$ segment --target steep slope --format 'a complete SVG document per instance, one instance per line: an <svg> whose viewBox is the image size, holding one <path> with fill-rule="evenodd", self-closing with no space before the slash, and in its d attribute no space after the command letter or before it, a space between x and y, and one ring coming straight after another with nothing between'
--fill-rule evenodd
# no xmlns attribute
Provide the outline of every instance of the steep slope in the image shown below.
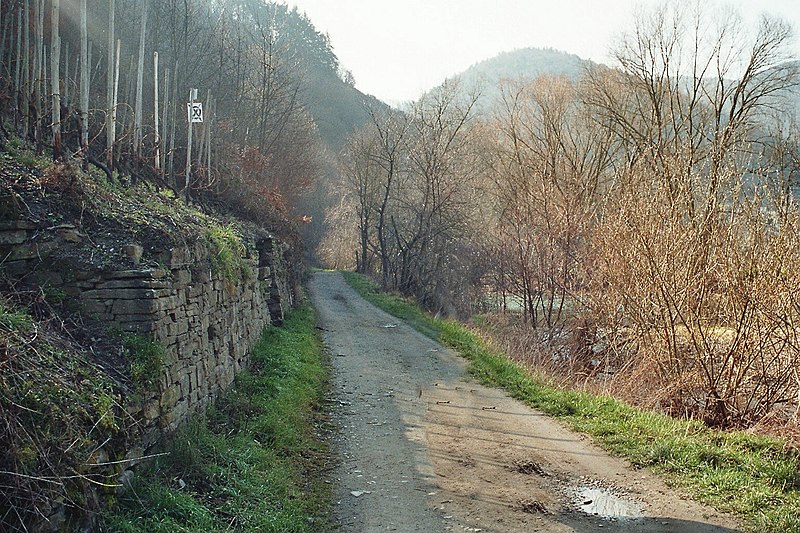
<svg viewBox="0 0 800 533"><path fill-rule="evenodd" d="M329 72L313 73L306 82L305 95L307 109L313 117L323 142L330 151L337 153L342 147L350 135L365 124L369 117L367 109L371 108L380 109L388 106L373 96L364 94L350 84L343 81L339 76Z"/></svg>

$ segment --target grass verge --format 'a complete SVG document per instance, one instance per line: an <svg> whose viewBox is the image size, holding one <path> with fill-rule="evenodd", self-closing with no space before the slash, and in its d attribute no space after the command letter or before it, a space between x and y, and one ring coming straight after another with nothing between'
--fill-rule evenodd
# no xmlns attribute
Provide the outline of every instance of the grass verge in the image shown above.
<svg viewBox="0 0 800 533"><path fill-rule="evenodd" d="M415 305L413 301L398 294L381 292L373 281L362 275L350 272L342 272L346 280L361 296L374 305L394 316L402 319L409 323L413 328L433 339L439 340L439 325L442 321L435 319Z"/></svg>
<svg viewBox="0 0 800 533"><path fill-rule="evenodd" d="M406 320L414 327L425 326L420 330L455 349L468 360L470 373L481 383L502 388L515 398L550 415L565 421L574 429L592 436L597 443L613 454L624 457L637 467L647 467L660 474L671 484L681 488L699 501L741 517L749 530L763 532L800 531L800 455L783 440L737 431L719 431L710 429L696 421L678 420L659 413L639 410L610 397L550 387L545 380L510 360L487 340L457 322L433 319L407 300L392 295L381 294L371 282L362 276L345 272L345 278L364 298L393 315Z"/></svg>
<svg viewBox="0 0 800 533"><path fill-rule="evenodd" d="M289 314L282 327L267 329L251 353L251 368L237 376L234 386L201 418L196 418L181 429L167 447L167 455L156 460L133 481L131 488L104 519L106 531L135 532L281 531L294 532L328 530L330 491L319 474L326 466L327 451L315 428L327 377L320 343L315 331L315 314L307 304Z"/></svg>

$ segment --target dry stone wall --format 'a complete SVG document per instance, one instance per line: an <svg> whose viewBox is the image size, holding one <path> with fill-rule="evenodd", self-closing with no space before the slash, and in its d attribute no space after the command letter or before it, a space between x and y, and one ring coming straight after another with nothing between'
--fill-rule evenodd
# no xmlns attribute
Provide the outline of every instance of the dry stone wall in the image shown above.
<svg viewBox="0 0 800 533"><path fill-rule="evenodd" d="M257 340L265 326L282 322L284 305L291 305L292 297L280 278L281 266L273 264L271 255L254 254L248 261L252 274L234 282L197 265L208 264L207 258L212 251L199 244L192 248L174 248L165 258L165 269L119 271L78 281L70 288L79 299L84 312L96 319L126 331L143 334L161 343L165 350L164 368L157 394L143 404L144 419L150 424L166 431L173 431L191 414L205 408L232 383L235 374L246 365L249 350ZM272 241L262 245L267 248L278 246Z"/></svg>
<svg viewBox="0 0 800 533"><path fill-rule="evenodd" d="M139 242L125 243L126 238L115 235L86 235L80 228L69 224L49 225L47 221L3 220L0 200L0 276L5 285L41 288L42 294L63 296L65 304L80 312L88 331L117 330L139 334L163 347L163 364L157 367L158 376L138 385L112 343L102 343L97 352L97 362L118 383L122 408L117 410L121 423L114 438L84 445L92 452L85 466L94 476L107 476L108 487L127 486L137 466L149 457L156 444L196 413L201 412L232 384L235 374L248 364L248 353L266 327L280 324L298 293L283 257L284 245L272 236L254 229L241 264L236 261L238 275L225 277L213 267L220 252L209 239L167 247L150 243L146 251ZM59 497L50 502L48 516L31 530L56 531L71 529L78 519L84 523L80 530L94 530L93 510L101 509L110 488L78 480L85 502L76 507ZM93 349L94 338L84 344L87 351Z"/></svg>
<svg viewBox="0 0 800 533"><path fill-rule="evenodd" d="M83 315L117 329L143 335L160 343L166 352L159 382L134 408L133 415L141 421L142 439L139 448L144 452L164 434L173 431L193 413L202 411L233 382L234 375L247 364L248 353L266 326L281 324L285 310L293 305L295 296L283 260L283 245L275 238L264 236L251 244L241 279L227 280L211 268L212 244L201 242L172 248L158 254L157 268L134 267L141 260L142 248L135 244L124 246L119 252L126 255L130 268L122 270L90 269L64 261L71 247L79 245L87 237L71 227L52 228L45 232L28 222L0 222L0 253L6 258L0 267L5 276L21 278L61 290L80 306Z"/></svg>

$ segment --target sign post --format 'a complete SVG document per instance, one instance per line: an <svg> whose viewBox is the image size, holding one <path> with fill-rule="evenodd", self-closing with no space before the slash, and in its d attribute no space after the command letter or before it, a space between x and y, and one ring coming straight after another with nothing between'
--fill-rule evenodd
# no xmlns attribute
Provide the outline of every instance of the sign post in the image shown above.
<svg viewBox="0 0 800 533"><path fill-rule="evenodd" d="M188 116L188 120L190 124L197 123L204 123L203 112L203 106L202 102L189 102L187 105ZM198 91L195 88L194 91Z"/></svg>
<svg viewBox="0 0 800 533"><path fill-rule="evenodd" d="M203 119L203 111L201 102L196 102L198 91L196 88L190 89L189 102L187 103L188 119L188 130L187 153L185 176L185 199L188 204L190 197L190 193L189 189L192 160L192 149L193 123L202 123Z"/></svg>

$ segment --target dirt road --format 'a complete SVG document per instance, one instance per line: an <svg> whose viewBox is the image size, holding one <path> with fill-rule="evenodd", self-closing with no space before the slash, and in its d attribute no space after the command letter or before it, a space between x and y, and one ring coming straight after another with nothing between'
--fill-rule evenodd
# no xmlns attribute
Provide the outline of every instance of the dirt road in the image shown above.
<svg viewBox="0 0 800 533"><path fill-rule="evenodd" d="M497 391L470 381L460 357L361 299L337 273L316 273L311 284L311 296L320 316L320 325L333 365L333 417L338 430L333 448L341 460L334 474L335 513L343 532L395 531L410 532L466 531L501 532L545 531L704 532L738 531L736 520L681 498L656 477L609 455L558 423Z"/></svg>

